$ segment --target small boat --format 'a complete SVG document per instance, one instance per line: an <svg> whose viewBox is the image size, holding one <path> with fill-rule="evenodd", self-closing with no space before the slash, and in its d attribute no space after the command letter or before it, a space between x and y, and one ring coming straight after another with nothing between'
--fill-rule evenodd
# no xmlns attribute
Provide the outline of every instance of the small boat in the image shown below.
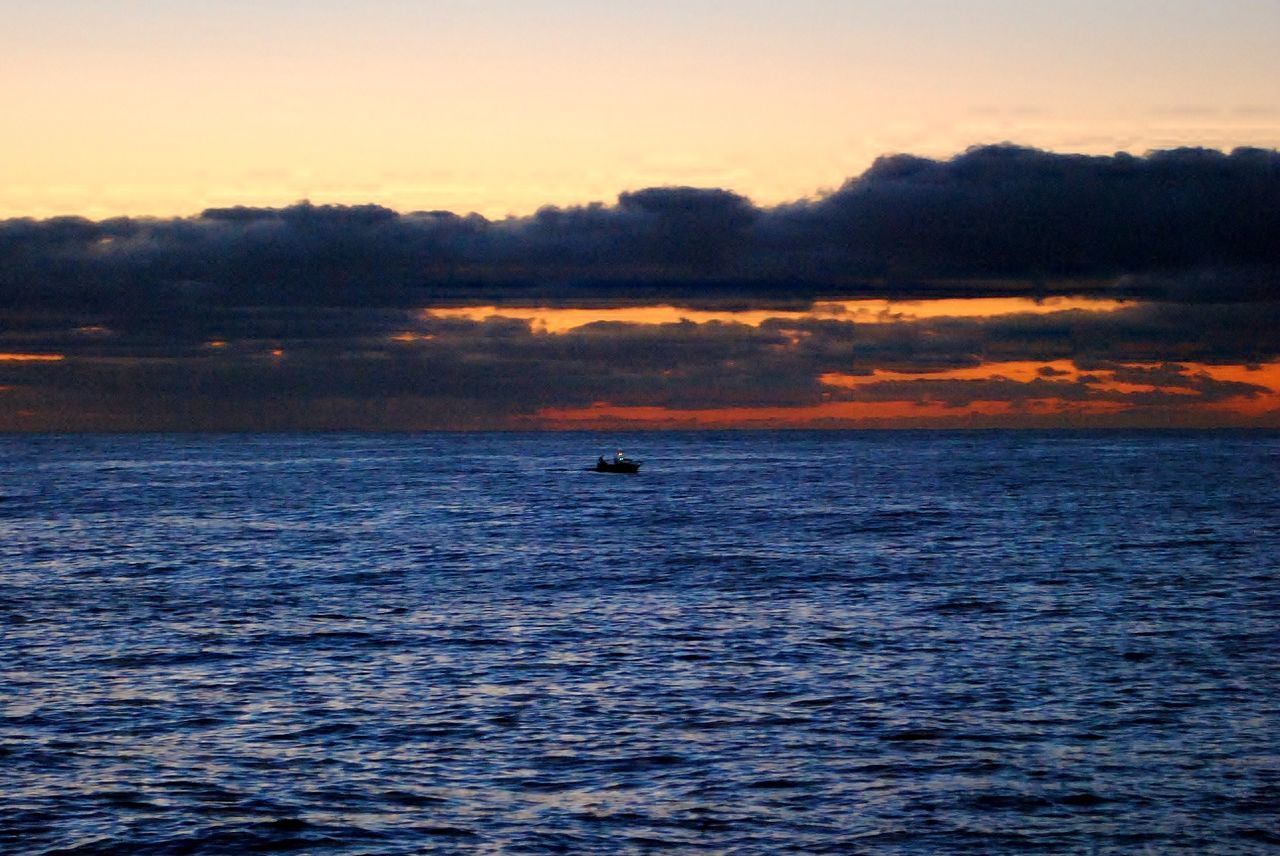
<svg viewBox="0 0 1280 856"><path fill-rule="evenodd" d="M599 457L594 469L598 472L623 473L637 473L642 462L625 457L622 451L618 451L610 461L603 457Z"/></svg>

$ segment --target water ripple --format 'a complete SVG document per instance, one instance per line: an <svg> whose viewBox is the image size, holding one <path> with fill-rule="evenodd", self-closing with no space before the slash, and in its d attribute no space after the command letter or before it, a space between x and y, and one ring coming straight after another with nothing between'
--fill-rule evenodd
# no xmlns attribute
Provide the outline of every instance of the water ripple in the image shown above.
<svg viewBox="0 0 1280 856"><path fill-rule="evenodd" d="M1280 632L1278 437L1262 434L784 434L636 434L623 445L646 453L646 472L628 479L595 477L575 465L614 441L585 435L0 438L0 781L0 851L19 853L219 853L286 850L339 853L700 851L782 853L1269 852L1279 841ZM839 478L817 478L811 461L833 456L849 464Z"/></svg>

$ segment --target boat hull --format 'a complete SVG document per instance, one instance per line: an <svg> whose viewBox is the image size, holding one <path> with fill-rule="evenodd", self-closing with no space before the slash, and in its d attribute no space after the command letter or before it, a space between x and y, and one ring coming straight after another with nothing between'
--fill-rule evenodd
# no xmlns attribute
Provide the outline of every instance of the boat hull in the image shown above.
<svg viewBox="0 0 1280 856"><path fill-rule="evenodd" d="M622 461L624 462L598 462L594 469L598 472L615 473L637 473L641 464L637 462Z"/></svg>

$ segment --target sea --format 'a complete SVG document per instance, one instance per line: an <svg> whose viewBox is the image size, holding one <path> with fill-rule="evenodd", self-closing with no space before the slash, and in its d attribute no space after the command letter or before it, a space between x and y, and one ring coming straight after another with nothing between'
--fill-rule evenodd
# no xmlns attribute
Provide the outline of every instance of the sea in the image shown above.
<svg viewBox="0 0 1280 856"><path fill-rule="evenodd" d="M0 436L0 851L7 854L484 853L1254 854L1280 849L1280 434L1261 432L748 432ZM645 462L636 476L588 471L617 448Z"/></svg>

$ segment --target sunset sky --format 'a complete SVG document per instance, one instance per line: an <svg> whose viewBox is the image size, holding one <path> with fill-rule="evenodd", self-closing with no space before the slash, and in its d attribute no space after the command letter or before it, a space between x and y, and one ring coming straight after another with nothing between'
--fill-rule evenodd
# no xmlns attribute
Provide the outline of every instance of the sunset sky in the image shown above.
<svg viewBox="0 0 1280 856"><path fill-rule="evenodd" d="M821 0L604 4L565 0L374 0L360 4L330 0L52 0L0 3L0 430L250 430L355 428L1280 426L1280 3L1262 0L1127 2L837 2Z"/></svg>

